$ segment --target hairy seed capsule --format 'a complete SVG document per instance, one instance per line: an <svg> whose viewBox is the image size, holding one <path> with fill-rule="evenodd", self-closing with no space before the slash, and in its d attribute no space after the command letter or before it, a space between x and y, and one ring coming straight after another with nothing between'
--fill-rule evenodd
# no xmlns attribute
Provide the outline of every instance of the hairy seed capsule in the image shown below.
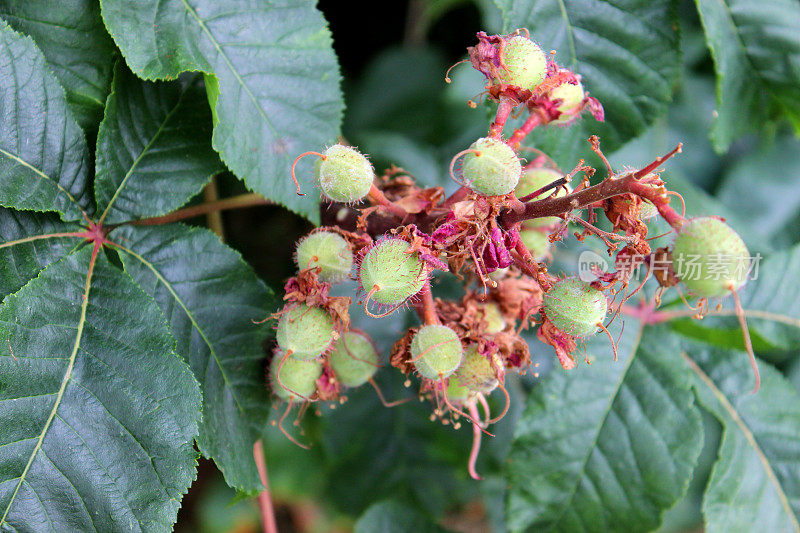
<svg viewBox="0 0 800 533"><path fill-rule="evenodd" d="M594 334L598 329L598 324L604 320L608 309L608 302L603 292L593 288L587 283L573 277L561 280L554 284L549 291L544 294L543 301L543 308L547 316L556 327L567 334L579 337L583 337Z"/></svg>
<svg viewBox="0 0 800 533"><path fill-rule="evenodd" d="M531 40L521 36L514 36L506 41L501 59L503 64L499 70L498 80L502 83L514 85L531 91L544 80L547 72L546 56L539 46Z"/></svg>
<svg viewBox="0 0 800 533"><path fill-rule="evenodd" d="M321 269L319 276L323 281L336 282L341 280L350 273L353 263L353 254L347 241L339 234L329 231L318 231L307 236L298 242L295 259L299 269L317 267Z"/></svg>
<svg viewBox="0 0 800 533"><path fill-rule="evenodd" d="M338 380L346 387L357 387L368 381L377 371L379 364L378 354L371 342L366 336L358 332L348 331L341 336L334 344L329 356L331 366Z"/></svg>
<svg viewBox="0 0 800 533"><path fill-rule="evenodd" d="M701 297L720 297L729 293L731 289L737 290L745 284L749 268L750 259L748 249L739 235L727 224L715 218L707 217L700 217L686 221L677 233L672 254L675 271L682 282L694 295Z"/></svg>
<svg viewBox="0 0 800 533"><path fill-rule="evenodd" d="M454 374L449 379L446 391L448 400L452 403L457 404L461 404L467 401L473 393L470 389L463 384Z"/></svg>
<svg viewBox="0 0 800 533"><path fill-rule="evenodd" d="M562 114L550 124L563 124L568 123L574 120L576 115L572 114L583 101L585 96L583 88L580 83L574 84L568 82L564 82L551 90L550 95L551 100L559 99L563 101L556 107Z"/></svg>
<svg viewBox="0 0 800 533"><path fill-rule="evenodd" d="M515 190L515 195L519 198L525 197L561 178L562 174L556 170L544 167L527 169L523 172L518 185ZM539 227L552 226L562 221L559 217L543 217L525 221L524 225L528 227ZM552 189L544 192L536 196L531 200L540 200L548 197L556 192L556 197L567 195L570 189L568 185L559 188L557 192Z"/></svg>
<svg viewBox="0 0 800 533"><path fill-rule="evenodd" d="M496 369L502 368L502 360L497 353L492 354L492 360L479 353L476 345L470 345L465 352L463 360L453 377L457 379L472 392L487 394L493 391L499 384L497 378Z"/></svg>
<svg viewBox="0 0 800 533"><path fill-rule="evenodd" d="M335 144L327 149L315 165L316 179L324 196L331 200L344 203L357 202L366 196L372 185L374 177L374 169L368 159L354 148L339 144Z"/></svg>
<svg viewBox="0 0 800 533"><path fill-rule="evenodd" d="M359 268L359 276L363 290L371 293L371 299L378 303L386 305L393 305L401 303L421 290L427 279L427 269L417 253L407 253L411 245L407 242L398 238L386 238L373 245L364 256Z"/></svg>
<svg viewBox="0 0 800 533"><path fill-rule="evenodd" d="M462 345L455 331L444 325L427 325L420 328L412 340L410 348L415 367L419 374L428 379L436 380L442 377L449 377L458 367L462 361L463 353Z"/></svg>
<svg viewBox="0 0 800 533"><path fill-rule="evenodd" d="M323 354L333 340L334 326L333 320L329 313L318 307L310 307L305 304L295 304L283 313L278 322L276 338L281 349L285 352L291 350L292 356L298 359L313 359Z"/></svg>
<svg viewBox="0 0 800 533"><path fill-rule="evenodd" d="M281 364L284 354L277 351L270 364L270 382L272 391L280 398L287 400L291 398L298 399L310 398L316 390L316 381L322 375L322 364L315 360L303 360L290 356ZM280 368L280 383L278 379L278 368Z"/></svg>
<svg viewBox="0 0 800 533"><path fill-rule="evenodd" d="M474 151L466 153L463 159L461 172L463 177L464 185L481 195L490 196L504 195L514 190L519 181L522 170L521 164L514 150L501 140L486 137L477 140L469 148Z"/></svg>

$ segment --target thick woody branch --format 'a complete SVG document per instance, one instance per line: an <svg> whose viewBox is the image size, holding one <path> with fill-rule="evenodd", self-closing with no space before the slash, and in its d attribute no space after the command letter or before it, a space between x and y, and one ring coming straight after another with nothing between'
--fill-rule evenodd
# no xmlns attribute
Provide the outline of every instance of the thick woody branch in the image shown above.
<svg viewBox="0 0 800 533"><path fill-rule="evenodd" d="M681 150L679 144L675 149L638 171L625 174L619 177L611 177L598 184L561 197L550 197L540 200L526 203L524 210L515 211L507 210L501 214L500 221L506 228L523 221L537 218L562 215L576 209L581 209L616 196L632 193L651 202L658 210L662 217L672 226L676 228L681 227L684 218L669 206L669 198L664 192L663 187L641 179L651 172L667 159Z"/></svg>

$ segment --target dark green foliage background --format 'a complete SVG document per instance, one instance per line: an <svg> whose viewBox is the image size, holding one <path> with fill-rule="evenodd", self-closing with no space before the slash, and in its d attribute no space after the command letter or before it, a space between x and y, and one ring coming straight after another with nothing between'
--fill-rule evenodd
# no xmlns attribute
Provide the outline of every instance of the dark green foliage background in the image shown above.
<svg viewBox="0 0 800 533"><path fill-rule="evenodd" d="M552 531L800 531L800 211L800 3L796 0L496 0L415 0L384 4L297 0L102 0L1 0L0 178L0 326L0 517L49 412L66 366L41 351L71 352L71 337L43 322L46 315L70 333L79 319L89 249L63 239L4 247L2 243L39 234L79 230L82 210L115 225L204 201L198 193L214 174L222 197L254 190L279 205L224 213L225 243L203 227L205 219L154 227L121 227L112 234L125 248L102 252L86 314L86 345L74 355L77 374L69 381L19 500L0 530L225 531L260 527L252 496L260 487L250 449L262 437L280 526L290 532L311 515L310 531ZM552 351L530 338L541 376L510 380L514 406L483 447L477 469L487 478L479 484L468 478L465 466L472 432L432 424L426 403L384 410L370 389L348 392L349 403L305 418L303 439L314 445L309 452L293 446L267 422L276 417L262 381L270 328L252 323L275 309L284 279L293 273L292 244L318 220L314 194L297 198L287 170L295 154L331 143L340 134L370 155L377 169L398 163L424 184L456 188L445 176L449 158L485 132L493 106L467 107L484 82L468 65L456 68L449 86L443 80L446 67L463 58L477 30L510 31L524 26L558 61L583 75L584 86L605 105L606 123L586 118L570 128L541 128L528 141L570 169L581 156L599 166L584 140L597 132L614 167L640 166L683 141L684 152L666 166L666 184L684 196L689 215L722 215L764 259L757 278L742 293L765 382L755 397L740 335L727 303L720 316L651 326L627 319L616 364L605 339L593 339L587 347L592 363L569 373L552 367ZM354 310L355 326L368 330L384 353L415 317L405 313L377 323ZM94 426L68 431L86 391L109 404ZM573 242L558 246L553 271L574 269L581 247ZM385 393L392 398L411 394L396 371L378 374ZM458 286L444 275L433 285L436 296L458 296ZM203 81L216 80L220 93L211 113ZM116 422L129 437L117 443L105 438ZM299 167L303 189L312 189L307 160ZM132 457L129 469L110 458ZM149 331L132 340L125 331Z"/></svg>

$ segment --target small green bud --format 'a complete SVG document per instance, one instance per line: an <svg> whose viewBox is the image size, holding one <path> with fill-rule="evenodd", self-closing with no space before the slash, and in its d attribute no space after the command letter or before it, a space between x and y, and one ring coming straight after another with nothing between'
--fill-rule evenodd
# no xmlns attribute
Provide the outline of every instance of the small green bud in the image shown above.
<svg viewBox="0 0 800 533"><path fill-rule="evenodd" d="M386 238L374 244L364 256L359 269L359 276L363 291L372 292L371 297L377 303L387 305L393 305L401 303L421 290L428 277L427 269L417 253L407 253L411 246L409 243L399 238Z"/></svg>
<svg viewBox="0 0 800 533"><path fill-rule="evenodd" d="M341 280L350 273L353 263L353 254L347 241L337 233L329 231L320 231L310 234L298 242L296 253L296 262L300 270L319 266L321 270L319 276L323 281L336 282Z"/></svg>
<svg viewBox="0 0 800 533"><path fill-rule="evenodd" d="M480 195L491 196L505 195L514 190L519 181L522 169L519 159L513 149L501 140L487 137L479 139L472 144L468 153L464 156L461 170L464 184Z"/></svg>
<svg viewBox="0 0 800 533"><path fill-rule="evenodd" d="M315 360L303 360L290 356L280 365L286 354L276 352L270 364L270 382L272 391L281 399L302 399L309 398L315 393L317 379L321 376L323 369L321 363ZM278 368L280 368L280 383L278 379Z"/></svg>
<svg viewBox="0 0 800 533"><path fill-rule="evenodd" d="M444 325L427 325L420 328L413 338L410 346L412 358L416 360L414 365L419 374L428 379L435 380L448 377L456 370L462 361L463 353L461 342L455 331Z"/></svg>
<svg viewBox="0 0 800 533"><path fill-rule="evenodd" d="M594 334L598 329L598 324L604 320L608 309L608 302L603 292L593 288L590 284L573 277L560 280L553 285L543 296L543 308L547 316L556 327L567 334L579 337L584 337Z"/></svg>
<svg viewBox="0 0 800 533"><path fill-rule="evenodd" d="M531 91L545 79L547 72L547 62L545 54L538 45L529 39L522 36L514 36L506 41L501 59L505 68L500 67L498 78L501 83L514 85Z"/></svg>
<svg viewBox="0 0 800 533"><path fill-rule="evenodd" d="M486 332L490 334L499 332L505 329L506 323L505 319L498 304L490 302L483 306L483 311L484 319L487 323L487 327Z"/></svg>
<svg viewBox="0 0 800 533"><path fill-rule="evenodd" d="M283 313L278 322L276 338L281 349L285 352L291 351L293 357L300 359L313 359L321 355L329 346L334 336L334 325L333 320L329 313L318 307L310 307L305 304L294 304Z"/></svg>
<svg viewBox="0 0 800 533"><path fill-rule="evenodd" d="M494 353L491 360L479 353L475 345L470 345L466 351L462 363L456 371L453 377L457 379L472 392L487 394L493 391L499 384L497 377L497 370L502 368L502 360L498 354Z"/></svg>
<svg viewBox="0 0 800 533"><path fill-rule="evenodd" d="M364 198L368 193L373 183L374 177L374 168L367 158L352 147L336 144L327 149L315 165L316 179L324 196L331 200L344 203L356 202Z"/></svg>
<svg viewBox="0 0 800 533"><path fill-rule="evenodd" d="M537 228L528 228L524 223L520 231L520 237L523 243L530 252L535 261L541 261L546 257L551 245L548 232Z"/></svg>
<svg viewBox="0 0 800 533"><path fill-rule="evenodd" d="M557 119L551 122L551 124L565 124L573 121L576 115L571 114L583 101L585 96L583 88L580 83L574 84L568 82L564 82L551 90L550 95L551 100L559 99L563 102L556 107L562 113Z"/></svg>
<svg viewBox="0 0 800 533"><path fill-rule="evenodd" d="M378 354L370 340L360 333L352 331L347 331L334 344L329 356L331 366L337 379L346 387L357 387L368 381L377 371L379 364Z"/></svg>
<svg viewBox="0 0 800 533"><path fill-rule="evenodd" d="M701 297L720 297L729 293L731 289L737 290L745 284L750 264L749 252L741 237L727 224L715 218L707 217L698 217L685 222L677 233L672 254L674 268L681 282L695 295Z"/></svg>

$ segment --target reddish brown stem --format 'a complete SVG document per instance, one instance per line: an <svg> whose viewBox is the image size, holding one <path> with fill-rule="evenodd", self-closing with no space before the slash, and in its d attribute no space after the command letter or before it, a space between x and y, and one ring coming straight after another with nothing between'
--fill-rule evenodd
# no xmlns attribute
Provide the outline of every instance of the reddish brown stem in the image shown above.
<svg viewBox="0 0 800 533"><path fill-rule="evenodd" d="M506 227L510 227L514 224L525 220L558 215L589 206L606 199L628 193L632 193L648 200L655 205L662 217L673 227L680 227L684 220L682 216L669 207L669 197L662 194L661 189L640 181L636 178L640 171L615 178L609 178L596 185L587 188L561 197L550 197L525 204L525 210L519 213L511 210L504 211L499 217L502 224Z"/></svg>
<svg viewBox="0 0 800 533"><path fill-rule="evenodd" d="M432 294L429 281L428 283L427 281L419 293L420 299L418 306L419 310L418 313L423 321L426 325L436 325L440 324Z"/></svg>
<svg viewBox="0 0 800 533"><path fill-rule="evenodd" d="M534 128L541 124L541 117L536 113L531 113L521 127L516 129L510 138L508 139L507 144L517 150L522 141Z"/></svg>
<svg viewBox="0 0 800 533"><path fill-rule="evenodd" d="M270 495L266 466L263 450L262 442L259 438L254 445L254 457L261 482L264 486L264 490L259 493L258 498L261 515L262 530L266 533L277 533L277 528L274 510Z"/></svg>
<svg viewBox="0 0 800 533"><path fill-rule="evenodd" d="M497 111L495 119L491 125L488 133L488 137L500 139L505 125L510 114L514 107L514 101L506 97L501 98Z"/></svg>
<svg viewBox="0 0 800 533"><path fill-rule="evenodd" d="M142 219L130 222L131 225L157 225L164 224L194 217L218 211L262 205L269 205L272 203L256 193L249 193L221 200L188 207L180 209L166 215Z"/></svg>

